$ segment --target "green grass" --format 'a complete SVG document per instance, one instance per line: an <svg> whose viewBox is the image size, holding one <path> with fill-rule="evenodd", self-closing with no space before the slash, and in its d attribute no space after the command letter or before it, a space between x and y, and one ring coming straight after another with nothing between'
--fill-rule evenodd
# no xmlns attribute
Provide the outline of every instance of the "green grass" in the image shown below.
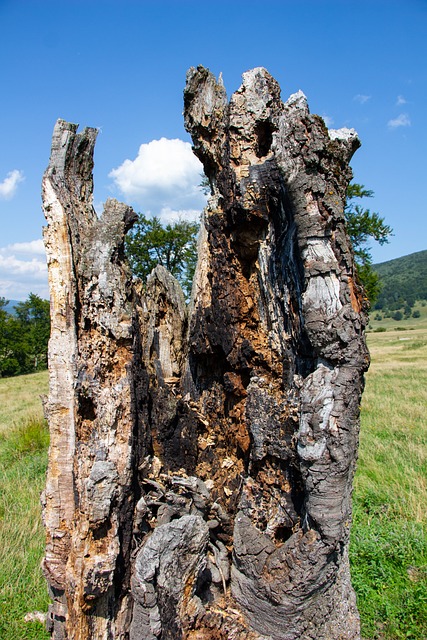
<svg viewBox="0 0 427 640"><path fill-rule="evenodd" d="M362 404L359 460L354 493L354 518L351 547L352 580L357 594L364 638L391 640L399 639L424 640L427 636L427 430L425 422L427 399L427 329L425 321L417 329L395 332L371 333L368 337L372 360Z"/></svg>
<svg viewBox="0 0 427 640"><path fill-rule="evenodd" d="M427 400L427 319L423 316L415 326L414 319L398 324L404 330L368 334L372 360L362 404L360 448L354 495L354 520L350 550L353 582L357 595L362 624L362 636L367 640L425 640L427 633L427 431L425 423ZM0 640L45 640L49 637L39 623L24 623L24 614L37 610L46 611L49 602L45 583L39 567L43 552L44 537L40 517L39 495L44 485L47 459L47 433L38 395L47 391L47 372L0 381Z"/></svg>
<svg viewBox="0 0 427 640"><path fill-rule="evenodd" d="M40 395L47 394L48 390L48 371L43 371L33 374L7 378L0 378L0 432L7 430L13 425L19 424L21 420L26 420L29 414L42 417L42 405L40 399Z"/></svg>
<svg viewBox="0 0 427 640"><path fill-rule="evenodd" d="M44 485L47 460L48 431L43 416L39 394L47 392L47 371L36 374L0 380L0 639L5 640L43 640L49 637L40 622L24 622L25 615L36 610L46 611L49 602L45 581L39 568L43 553L44 537L40 514L40 493Z"/></svg>

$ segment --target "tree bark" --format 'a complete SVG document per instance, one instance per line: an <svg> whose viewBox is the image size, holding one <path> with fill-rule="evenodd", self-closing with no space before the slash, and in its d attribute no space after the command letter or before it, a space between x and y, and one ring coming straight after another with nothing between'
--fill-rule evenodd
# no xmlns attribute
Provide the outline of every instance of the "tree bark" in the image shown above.
<svg viewBox="0 0 427 640"><path fill-rule="evenodd" d="M124 259L123 246L124 236L135 216L130 208L113 200L107 201L102 217L99 221L92 205L92 169L96 129L86 129L80 134L76 134L77 126L58 120L53 135L51 159L43 180L44 209L48 224L44 234L48 262L52 324L49 351L50 390L46 408L51 436L44 514L47 539L44 569L53 599L49 619L53 637L79 639L120 637L130 615L131 599L122 585L128 584L130 577L130 548L137 459L133 439L139 425L137 406L141 395L139 331L132 296L132 278Z"/></svg>
<svg viewBox="0 0 427 640"><path fill-rule="evenodd" d="M360 143L352 130L328 131L320 117L310 115L304 95L298 92L283 105L276 81L261 67L244 74L242 86L228 102L224 87L203 67L189 70L184 97L186 125L211 184L212 195L203 216L196 274L188 311L177 281L160 266L150 276L145 291L132 281L123 257L123 239L134 213L124 205L109 200L99 221L92 207L92 156L96 133L59 121L54 132L51 161L44 178L44 206L48 223L45 234L52 302L52 334L49 353L50 391L48 406L51 441L44 513L47 535L45 570L53 598L49 622L53 638L140 639L354 640L359 638L359 622L348 562L352 483L357 454L360 397L369 360L364 337L365 302L357 281L343 214L346 189L351 173L348 163Z"/></svg>

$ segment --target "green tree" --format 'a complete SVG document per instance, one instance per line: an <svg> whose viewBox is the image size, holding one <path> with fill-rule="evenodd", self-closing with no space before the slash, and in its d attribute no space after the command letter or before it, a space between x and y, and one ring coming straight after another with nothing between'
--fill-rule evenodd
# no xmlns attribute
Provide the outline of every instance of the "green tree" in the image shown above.
<svg viewBox="0 0 427 640"><path fill-rule="evenodd" d="M4 365L4 361L6 357L6 322L8 314L5 310L5 308L8 302L4 297L0 297L0 377L4 376L3 375Z"/></svg>
<svg viewBox="0 0 427 640"><path fill-rule="evenodd" d="M5 309L8 303L8 302L4 297L0 297L0 377L10 376L19 373L20 369L20 364L16 356L14 345L16 341L20 337L18 332L16 330L14 319Z"/></svg>
<svg viewBox="0 0 427 640"><path fill-rule="evenodd" d="M30 293L28 299L24 302L18 303L15 307L16 316L24 338L24 343L22 347L25 352L27 364L24 366L31 371L35 371L47 367L47 356L48 344L50 333L50 305L49 301L43 299L36 294Z"/></svg>
<svg viewBox="0 0 427 640"><path fill-rule="evenodd" d="M4 319L5 319L8 314L7 313L5 309L5 308L9 303L9 301L4 298L5 297L0 296L0 322ZM1 335L0 337L1 339Z"/></svg>
<svg viewBox="0 0 427 640"><path fill-rule="evenodd" d="M197 235L200 226L196 223L182 220L163 226L158 217L149 218L140 213L136 224L126 237L126 251L133 273L144 282L154 267L159 264L168 269L170 273L178 279L182 286L186 297L189 297L197 259Z"/></svg>
<svg viewBox="0 0 427 640"><path fill-rule="evenodd" d="M17 304L13 315L6 312L5 307L8 303L4 298L0 298L0 377L10 376L27 373L46 368L48 343L50 332L50 323L49 302L34 294L30 294L28 300Z"/></svg>
<svg viewBox="0 0 427 640"><path fill-rule="evenodd" d="M357 183L351 183L347 189L347 198L344 212L346 220L347 230L351 240L354 252L358 275L371 305L372 305L379 294L381 289L381 284L379 276L372 268L372 257L369 245L370 240L375 240L381 245L389 242L389 238L392 233L392 228L384 223L384 219L377 213L372 212L358 203L360 199L373 196L374 192Z"/></svg>

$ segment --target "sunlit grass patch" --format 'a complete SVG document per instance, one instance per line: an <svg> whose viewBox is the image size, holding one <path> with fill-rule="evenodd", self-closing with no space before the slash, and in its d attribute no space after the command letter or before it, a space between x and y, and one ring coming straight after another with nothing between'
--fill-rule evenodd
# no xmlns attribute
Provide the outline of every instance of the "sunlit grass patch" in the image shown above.
<svg viewBox="0 0 427 640"><path fill-rule="evenodd" d="M49 443L49 435L47 423L44 419L36 415L29 415L26 419L10 428L8 432L0 432L0 464L6 467L14 464L25 455L33 454L46 451Z"/></svg>
<svg viewBox="0 0 427 640"><path fill-rule="evenodd" d="M374 501L355 505L352 541L352 580L358 596L358 604L361 615L363 637L395 639L406 638L425 640L427 625L427 548L425 530L421 524L398 519L395 514L389 512L385 503L379 504Z"/></svg>
<svg viewBox="0 0 427 640"><path fill-rule="evenodd" d="M7 401L1 405L0 416L0 639L5 640L43 640L49 637L43 626L37 622L24 622L26 613L38 610L46 612L49 601L46 584L40 568L44 545L44 533L41 520L40 493L44 486L47 462L48 430L43 416L39 394L45 392L46 372L38 374L0 380L0 396ZM19 407L19 398L22 393L25 405Z"/></svg>
<svg viewBox="0 0 427 640"><path fill-rule="evenodd" d="M9 429L12 425L17 424L23 419L27 419L29 414L42 417L43 413L40 395L47 394L48 390L48 371L42 371L37 373L9 378L0 378L0 432Z"/></svg>
<svg viewBox="0 0 427 640"><path fill-rule="evenodd" d="M415 332L394 334L369 334L372 362L362 403L360 447L354 494L354 518L351 547L352 580L357 594L364 638L395 640L402 638L420 640L427 638L427 432L425 416L427 401L427 330L421 329ZM412 349L417 355L411 359L406 356Z"/></svg>

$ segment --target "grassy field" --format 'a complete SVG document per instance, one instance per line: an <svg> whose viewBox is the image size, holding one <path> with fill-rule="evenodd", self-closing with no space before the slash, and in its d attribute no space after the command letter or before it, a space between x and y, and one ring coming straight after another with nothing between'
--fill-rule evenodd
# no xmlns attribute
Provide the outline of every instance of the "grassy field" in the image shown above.
<svg viewBox="0 0 427 640"><path fill-rule="evenodd" d="M374 331L368 334L372 360L362 405L362 423L359 461L354 494L354 521L351 545L352 574L362 621L362 636L367 640L425 640L427 635L427 429L425 418L427 403L427 318L423 312L421 319L387 323L385 332L374 332L380 323L373 323ZM38 395L47 391L47 372L0 381L0 639L5 640L43 640L48 637L40 623L24 623L26 612L47 609L48 601L45 584L39 566L43 551L43 534L40 519L39 494L43 486L47 455L47 432Z"/></svg>
<svg viewBox="0 0 427 640"><path fill-rule="evenodd" d="M427 636L427 431L426 419L427 395L427 322L421 321L416 329L411 318L405 323L399 323L399 331L394 329L397 323L382 333L369 333L368 338L372 361L367 377L362 406L362 421L358 469L355 482L354 501L354 518L351 549L352 578L357 594L364 638L425 640Z"/></svg>
<svg viewBox="0 0 427 640"><path fill-rule="evenodd" d="M385 316L383 311L373 311L370 315L370 329L374 331L393 330L408 330L422 329L427 326L427 305L426 301L417 301L412 309L412 312L417 311L420 317L416 318L411 317L397 321L391 317L385 317Z"/></svg>
<svg viewBox="0 0 427 640"><path fill-rule="evenodd" d="M45 582L40 569L44 537L40 515L39 496L44 484L47 459L48 431L43 416L39 394L47 393L47 371L35 374L0 380L0 639L5 640L41 640L49 637L40 623L23 621L26 613L37 610L46 611L49 602Z"/></svg>

